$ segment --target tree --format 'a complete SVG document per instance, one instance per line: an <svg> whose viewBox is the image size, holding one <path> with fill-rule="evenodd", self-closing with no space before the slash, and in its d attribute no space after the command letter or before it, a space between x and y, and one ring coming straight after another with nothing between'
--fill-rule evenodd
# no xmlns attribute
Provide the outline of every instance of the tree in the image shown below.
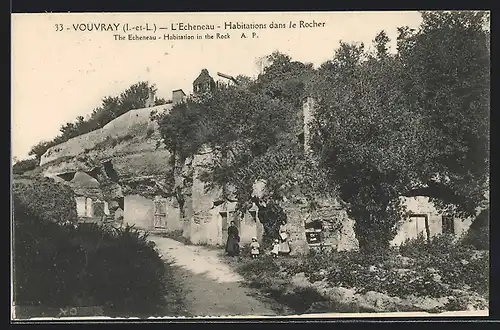
<svg viewBox="0 0 500 330"><path fill-rule="evenodd" d="M137 109L144 108L149 97L151 92L154 97L157 90L155 86L148 83L148 82L143 81L135 84L131 86L125 91L120 94L119 108L119 112L118 116L132 109Z"/></svg>
<svg viewBox="0 0 500 330"><path fill-rule="evenodd" d="M254 86L254 90L258 91L291 104L295 107L300 106L306 83L310 77L314 70L312 64L305 64L298 61L293 61L289 55L277 51L269 55L266 60L268 64L264 69L262 74L260 74Z"/></svg>
<svg viewBox="0 0 500 330"><path fill-rule="evenodd" d="M28 154L28 155L33 156L39 161L44 153L51 147L56 144L52 143L54 142L46 141L42 141L32 147Z"/></svg>
<svg viewBox="0 0 500 330"><path fill-rule="evenodd" d="M13 174L23 174L23 173L34 169L38 166L39 162L37 159L30 158L32 159L26 159L18 161L15 162L12 167Z"/></svg>
<svg viewBox="0 0 500 330"><path fill-rule="evenodd" d="M444 211L449 211L459 215L472 215L484 199L488 165L489 70L486 34L483 29L483 13L423 13L423 25L416 31L401 27L398 42L398 53L395 57L387 53L388 38L382 32L374 39L376 54L365 54L362 45L341 44L333 59L321 66L316 80L318 105L313 124L313 147L320 160L320 165L328 169L331 183L338 183L341 197L350 204L349 212L356 222L356 233L362 250L387 247L395 232L397 221L402 218L404 209L399 202L399 196L428 196Z"/></svg>
<svg viewBox="0 0 500 330"><path fill-rule="evenodd" d="M114 97L108 96L103 98L100 106L94 109L87 119L82 116L78 116L74 122L67 123L61 126L60 130L60 134L51 141L47 142L43 141L34 146L28 155L34 155L39 161L44 153L51 147L64 142L72 138L88 133L97 129L101 128L114 119L131 110L145 107L151 91L153 98L156 92L156 87L146 82L138 82L127 89L118 96ZM155 105L161 105L167 103L165 99L155 99Z"/></svg>
<svg viewBox="0 0 500 330"><path fill-rule="evenodd" d="M415 172L414 158L418 156L419 149L418 138L415 128L419 126L419 118L412 115L404 106L404 96L401 91L398 77L400 69L397 59L387 53L385 45L389 40L385 38L377 38L375 42L379 52L374 56L365 55L363 45L341 43L331 63L322 67L317 81L318 105L312 125L312 146L320 160L320 165L328 168L331 184L338 184L341 199L349 204L348 214L355 220L355 230L361 250L386 248L394 235L397 222L402 216L402 209L398 199L401 193L409 188Z"/></svg>
<svg viewBox="0 0 500 330"><path fill-rule="evenodd" d="M163 105L168 103L167 100L166 100L163 98L156 98L155 101L154 105L156 106Z"/></svg>
<svg viewBox="0 0 500 330"><path fill-rule="evenodd" d="M174 106L170 113L164 114L158 119L161 134L167 149L176 154L182 165L185 157L191 156L205 148L211 157L202 170L200 178L205 182L207 189L222 188L226 198L237 200L239 209L244 212L254 201L262 212L260 219L264 225L266 236L273 237L277 234L276 229L286 218L279 204L283 197L298 194L300 190L311 198L314 194L306 189L314 178L321 178L321 170L308 163L303 151L303 145L296 135L298 109L285 100L273 96L258 88L243 88L239 86L222 86L210 96L203 99L190 100L183 104ZM266 181L266 190L264 196L253 196L253 183L259 180Z"/></svg>
<svg viewBox="0 0 500 330"><path fill-rule="evenodd" d="M452 12L422 12L423 23L418 31L412 31L406 28L401 29L398 43L399 53L404 70L403 81L408 81L403 86L408 99L407 105L414 113L422 115L426 129L426 156L421 163L422 171L418 180L424 184L420 192L431 197L440 209L463 216L473 216L484 201L489 179L489 120L490 76L489 33L486 29L487 13L469 11L465 12L456 11Z"/></svg>
<svg viewBox="0 0 500 330"><path fill-rule="evenodd" d="M376 56L380 59L385 58L388 54L388 49L387 45L390 41L390 40L385 31L380 31L376 36L374 40L375 45L376 49Z"/></svg>

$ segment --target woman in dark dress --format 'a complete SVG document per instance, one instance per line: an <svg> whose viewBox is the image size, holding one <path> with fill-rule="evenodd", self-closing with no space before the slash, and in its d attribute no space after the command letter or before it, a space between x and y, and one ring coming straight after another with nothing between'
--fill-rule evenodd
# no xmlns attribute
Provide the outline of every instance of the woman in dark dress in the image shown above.
<svg viewBox="0 0 500 330"><path fill-rule="evenodd" d="M228 237L226 247L226 252L227 252L229 256L234 256L239 255L239 243L240 241L239 232L236 226L235 225L234 221L231 221L230 225L228 228Z"/></svg>

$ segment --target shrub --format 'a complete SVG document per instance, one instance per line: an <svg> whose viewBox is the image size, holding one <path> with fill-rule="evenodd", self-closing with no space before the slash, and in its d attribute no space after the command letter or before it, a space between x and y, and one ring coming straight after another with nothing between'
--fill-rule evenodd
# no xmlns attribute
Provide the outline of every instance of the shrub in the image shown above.
<svg viewBox="0 0 500 330"><path fill-rule="evenodd" d="M43 185L27 188L25 184L14 193L14 237L15 301L17 305L39 305L59 307L76 306L103 306L106 314L132 315L157 313L164 303L166 291L165 284L165 265L156 251L153 243L149 242L146 235L131 227L117 229L91 224L73 226L62 225L60 210L45 211L46 205L39 201L32 201L27 197L40 193L42 189L56 189L53 184L45 181ZM70 205L66 207L66 212L77 212ZM59 221L49 218L58 215Z"/></svg>
<svg viewBox="0 0 500 330"><path fill-rule="evenodd" d="M489 250L489 219L490 215L489 213L489 209L485 209L475 218L466 234L462 240L462 244L468 246L472 247L479 250Z"/></svg>
<svg viewBox="0 0 500 330"><path fill-rule="evenodd" d="M98 304L103 305L106 311L122 313L129 312L144 313L158 311L162 305L165 293L164 281L165 265L154 249L154 245L149 243L146 236L131 227L127 227L123 229L118 229L113 236L92 253L89 259L88 271L89 289Z"/></svg>
<svg viewBox="0 0 500 330"><path fill-rule="evenodd" d="M438 236L433 239L429 245L424 239L411 240L400 247L401 256L396 249L391 249L378 253L366 254L355 251L324 253L311 252L302 262L284 263L284 270L291 275L303 272L310 282L325 280L332 286L340 286L348 288L356 288L357 293L365 293L369 291L381 292L393 296L405 297L409 295L426 296L438 298L450 295L453 289L463 289L468 287L478 293L486 294L488 287L488 255L482 255L476 258L474 251L457 245L450 236Z"/></svg>
<svg viewBox="0 0 500 330"><path fill-rule="evenodd" d="M454 241L453 237L449 235L439 235L432 238L430 244L427 243L423 240L415 240L402 245L400 249L402 255L413 258L418 271L433 269L437 270L442 278L442 282L446 283L455 288L461 289L465 286L468 286L480 294L485 294L488 290L489 284L489 256L486 254L477 255L476 251L469 246L464 245Z"/></svg>
<svg viewBox="0 0 500 330"><path fill-rule="evenodd" d="M28 171L30 171L34 169L38 166L38 162L39 163L37 159L25 159L27 160L22 160L17 162L12 166L13 174L22 174Z"/></svg>
<svg viewBox="0 0 500 330"><path fill-rule="evenodd" d="M30 180L14 180L13 185L13 192L21 203L26 207L38 218L45 221L54 221L58 223L76 223L77 219L76 204L74 193L70 187L57 183L53 179L45 178L37 178Z"/></svg>
<svg viewBox="0 0 500 330"><path fill-rule="evenodd" d="M374 291L402 297L412 294L427 296L440 297L445 296L449 293L449 289L435 277L432 269L424 269L418 272L414 270L404 268L396 254L389 250L383 253L372 255L367 255L356 251L340 253L334 258L325 272L327 281L333 286L341 286L349 288L356 288L357 293L365 293L369 291Z"/></svg>
<svg viewBox="0 0 500 330"><path fill-rule="evenodd" d="M27 207L14 194L14 272L15 294L14 299L17 305L41 305L62 307L76 305L75 297L81 293L77 291L80 286L79 271L84 261L83 252L78 245L71 244L67 237L68 228L60 226L52 222L42 220Z"/></svg>

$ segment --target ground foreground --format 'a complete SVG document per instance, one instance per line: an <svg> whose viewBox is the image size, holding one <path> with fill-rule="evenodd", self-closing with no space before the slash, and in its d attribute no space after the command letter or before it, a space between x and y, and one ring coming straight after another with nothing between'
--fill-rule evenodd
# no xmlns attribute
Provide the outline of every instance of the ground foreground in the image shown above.
<svg viewBox="0 0 500 330"><path fill-rule="evenodd" d="M311 255L300 257L283 257L274 259L264 255L254 261L245 254L235 258L225 257L223 250L190 245L178 238L153 237L165 259L174 261L174 276L182 280L179 286L184 287L187 309L190 315L202 316L209 315L277 315L321 313L440 312L453 311L487 311L488 299L488 256L486 251L477 251L448 242L446 238L436 239L433 244L427 245L417 241L403 247L398 251L390 251L382 256L365 256L356 252Z"/></svg>
<svg viewBox="0 0 500 330"><path fill-rule="evenodd" d="M172 262L173 275L178 281L183 290L185 314L191 316L247 316L252 315L267 316L280 315L292 313L289 309L262 294L258 290L244 286L244 279L231 268L220 256L220 251L209 249L199 246L186 245L170 238L151 236L150 239L155 242L157 248L164 260Z"/></svg>

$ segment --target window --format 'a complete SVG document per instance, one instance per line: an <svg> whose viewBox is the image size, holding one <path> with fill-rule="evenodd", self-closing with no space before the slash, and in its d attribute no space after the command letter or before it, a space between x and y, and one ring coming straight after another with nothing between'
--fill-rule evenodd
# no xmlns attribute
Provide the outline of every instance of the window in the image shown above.
<svg viewBox="0 0 500 330"><path fill-rule="evenodd" d="M445 234L453 234L455 233L454 226L454 220L453 216L448 215L444 215L443 217L442 215L442 233Z"/></svg>

